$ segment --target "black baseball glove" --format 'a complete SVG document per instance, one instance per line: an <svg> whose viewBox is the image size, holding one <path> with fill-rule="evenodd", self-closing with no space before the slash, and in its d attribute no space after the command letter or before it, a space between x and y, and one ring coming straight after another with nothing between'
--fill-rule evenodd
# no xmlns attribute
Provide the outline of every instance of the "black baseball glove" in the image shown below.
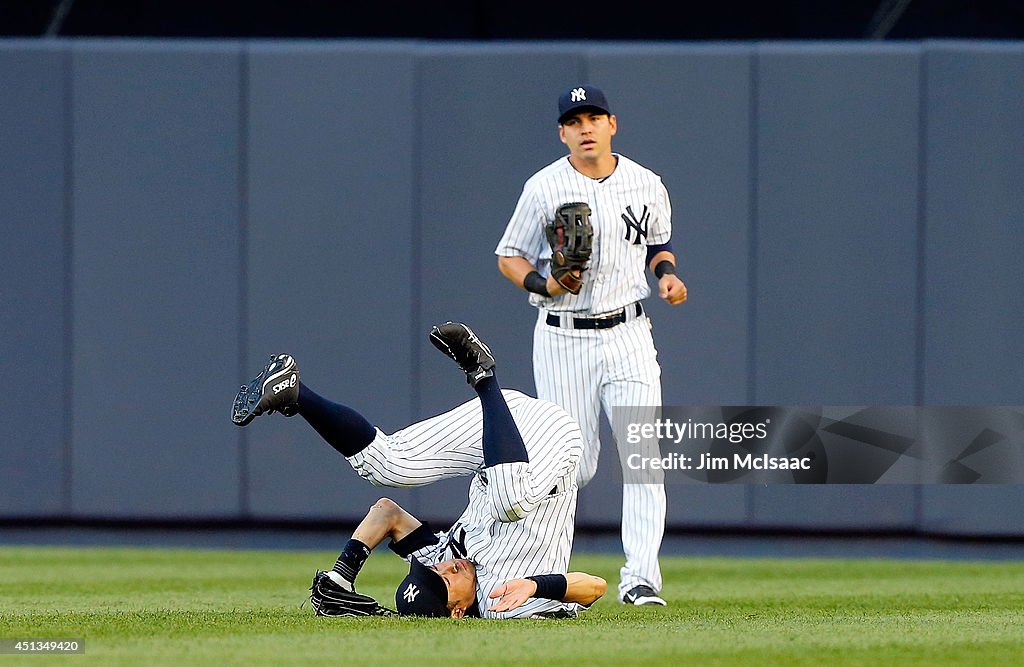
<svg viewBox="0 0 1024 667"><path fill-rule="evenodd" d="M551 274L560 285L573 294L578 294L583 286L582 272L586 270L593 251L593 227L590 220L591 210L586 202L575 202L561 205L556 210L554 220L546 225L545 232L547 240L552 250L551 265Z"/></svg>
<svg viewBox="0 0 1024 667"><path fill-rule="evenodd" d="M396 615L396 612L384 607L371 597L352 591L346 590L333 581L326 572L317 570L310 589L310 601L316 615L333 617L340 616L387 616Z"/></svg>

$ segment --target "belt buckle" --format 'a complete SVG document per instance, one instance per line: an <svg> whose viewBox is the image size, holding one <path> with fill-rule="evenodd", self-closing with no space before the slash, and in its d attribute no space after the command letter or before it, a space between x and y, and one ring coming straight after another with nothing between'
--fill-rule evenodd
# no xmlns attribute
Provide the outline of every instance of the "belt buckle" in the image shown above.
<svg viewBox="0 0 1024 667"><path fill-rule="evenodd" d="M625 308L621 308L616 311L611 312L598 317L592 319L599 321L614 320L615 318L624 317L625 315Z"/></svg>
<svg viewBox="0 0 1024 667"><path fill-rule="evenodd" d="M625 319L624 314L620 312L620 313L599 318L595 318L595 329L607 329L615 327L619 324L624 323Z"/></svg>

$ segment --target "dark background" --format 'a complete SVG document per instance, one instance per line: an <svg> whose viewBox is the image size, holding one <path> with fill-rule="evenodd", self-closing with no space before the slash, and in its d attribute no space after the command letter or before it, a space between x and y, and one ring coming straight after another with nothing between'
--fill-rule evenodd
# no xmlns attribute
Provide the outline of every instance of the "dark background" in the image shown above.
<svg viewBox="0 0 1024 667"><path fill-rule="evenodd" d="M308 387L359 410L388 432L467 400L467 385L425 339L432 323L465 320L503 356L502 384L533 393L529 331L537 314L495 268L493 248L526 178L561 152L552 106L568 80L600 80L622 121L616 145L662 174L673 198L674 236L691 297L682 309L647 300L662 367L665 406L1024 406L1024 188L1024 41L954 40L690 43L525 42L329 39L146 39L57 37L0 40L0 227L6 253L0 265L0 376L13 379L15 409L0 410L0 520L316 522L319 526L355 521L383 491L364 482L305 424L273 417L239 430L227 420L229 401L272 352L295 354ZM1000 472L999 484L675 484L667 489L672 530L867 531L1024 538L1024 423L985 426L980 433L952 411L943 433L963 435L960 463ZM597 478L581 492L576 525L586 531L620 524L621 471L607 431ZM419 518L446 525L456 517L464 479L387 493ZM900 465L922 472L933 464L908 455Z"/></svg>
<svg viewBox="0 0 1024 667"><path fill-rule="evenodd" d="M63 1L14 4L0 0L0 27L31 37L0 40L0 128L0 204L6 253L0 269L6 307L0 310L0 376L18 378L17 409L0 413L0 520L107 522L310 522L321 526L356 520L381 491L359 481L307 427L274 418L239 432L226 418L226 401L276 349L297 354L309 385L367 412L389 431L465 400L466 387L424 340L424 328L442 319L465 319L508 358L528 360L533 311L493 267L493 228L514 204L523 180L558 149L550 105L567 80L602 80L627 126L616 144L666 176L679 218L691 296L684 312L650 301L669 405L1024 405L1024 297L1019 287L1024 243L1024 131L1024 41L992 42L1021 32L1020 4L895 1L687 7L680 18L645 0L614 8L518 4L370 5L340 11L333 3L225 4ZM1022 539L1024 484L728 485L674 484L669 489L671 530L851 532ZM580 495L579 527L618 526L616 458L607 447L597 480ZM423 520L452 521L452 492L464 493L464 480L390 494ZM512 363L502 381L532 392L530 363ZM1002 469L1009 476L1024 472L1019 439ZM513 97L517 113L495 113L494 101ZM184 364L198 371L168 377L168 364ZM382 221L395 241L379 253ZM643 40L612 45L580 38Z"/></svg>
<svg viewBox="0 0 1024 667"><path fill-rule="evenodd" d="M705 40L826 39L1018 38L1024 36L1024 1L1016 0L816 0L674 3L663 0L635 0L611 5L543 2L539 0L508 2L468 0L434 3L346 3L335 0L309 0L232 2L144 0L0 0L0 36L261 37L315 38L354 37L490 40L568 39Z"/></svg>

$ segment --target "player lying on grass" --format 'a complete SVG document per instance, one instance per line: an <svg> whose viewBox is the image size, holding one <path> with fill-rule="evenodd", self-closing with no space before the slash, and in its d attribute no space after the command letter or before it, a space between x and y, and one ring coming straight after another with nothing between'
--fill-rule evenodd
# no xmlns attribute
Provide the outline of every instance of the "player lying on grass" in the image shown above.
<svg viewBox="0 0 1024 667"><path fill-rule="evenodd" d="M318 572L313 583L313 602L319 613L337 612L339 607L322 603L353 598L355 577L375 546L390 536L390 548L411 563L409 573L395 592L398 613L424 616L541 617L572 617L605 594L606 584L600 577L567 571L572 548L578 487L576 480L582 445L580 427L562 408L513 390L502 390L494 374L495 359L488 348L466 324L450 322L433 328L429 340L461 367L478 397L449 411L386 435L353 409L321 397L301 382L294 357L276 354L257 377L239 391L233 405L232 422L244 427L257 416L273 412L302 416L324 440L345 457L359 475L377 486L412 487L462 475L472 475L467 508L451 528L438 534L387 498L374 505L344 548L331 572ZM362 613L387 613L387 609L367 605Z"/></svg>
<svg viewBox="0 0 1024 667"><path fill-rule="evenodd" d="M357 616L390 615L394 613L371 598L355 592L353 584L360 569L375 546L390 537L389 548L410 561L410 571L396 591L396 604L401 614L448 617L479 616L477 566L465 557L450 558L432 565L424 565L421 561L431 562L439 551L445 555L464 554L464 545L457 541L465 535L434 534L429 528L389 498L381 498L371 508L343 549L332 571L317 571L311 587L311 602L318 614L328 616ZM515 613L530 599L555 599L585 608L604 594L606 585L603 579L582 572L571 572L512 579L489 593L491 604L486 615L497 617L521 617L524 613ZM531 612L534 617L570 617L575 612L564 604L559 608Z"/></svg>

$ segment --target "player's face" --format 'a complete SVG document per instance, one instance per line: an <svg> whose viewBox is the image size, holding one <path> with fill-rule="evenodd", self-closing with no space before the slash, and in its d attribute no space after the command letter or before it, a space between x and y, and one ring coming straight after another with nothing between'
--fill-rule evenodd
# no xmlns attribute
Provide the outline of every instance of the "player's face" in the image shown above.
<svg viewBox="0 0 1024 667"><path fill-rule="evenodd" d="M594 111L585 110L564 120L559 127L561 141L569 148L571 155L575 158L585 160L598 160L610 154L611 150L611 140L617 130L616 116Z"/></svg>
<svg viewBox="0 0 1024 667"><path fill-rule="evenodd" d="M466 610L472 606L476 598L476 576L475 567L470 561L463 559L453 559L438 563L430 567L440 574L448 589L448 605L452 612L452 616L457 618L463 616Z"/></svg>

